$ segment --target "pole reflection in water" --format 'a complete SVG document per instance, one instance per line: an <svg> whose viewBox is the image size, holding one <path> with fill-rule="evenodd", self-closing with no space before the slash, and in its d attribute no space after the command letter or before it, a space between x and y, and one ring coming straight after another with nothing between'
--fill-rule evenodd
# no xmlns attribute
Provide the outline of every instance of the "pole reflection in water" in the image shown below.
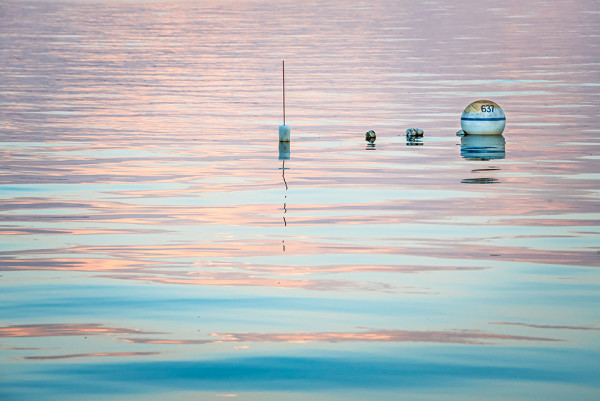
<svg viewBox="0 0 600 401"><path fill-rule="evenodd" d="M288 186L287 182L285 178L285 170L290 168L285 168L285 161L290 159L290 142L279 142L279 160L282 160L282 168L278 168L282 170L282 177L286 192L288 190ZM287 195L284 196L283 211L284 209L283 215L284 214L283 218L284 226L287 226L287 222L285 216L287 212ZM282 244L283 250L285 253L285 242L283 239Z"/></svg>

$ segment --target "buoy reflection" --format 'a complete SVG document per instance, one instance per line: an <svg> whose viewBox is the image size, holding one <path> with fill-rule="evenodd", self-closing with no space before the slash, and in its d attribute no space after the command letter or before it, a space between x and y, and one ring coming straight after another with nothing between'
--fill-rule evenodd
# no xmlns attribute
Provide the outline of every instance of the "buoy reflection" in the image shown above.
<svg viewBox="0 0 600 401"><path fill-rule="evenodd" d="M461 180L461 183L470 184L489 184L498 183L499 181L497 178L485 177L481 178L469 178Z"/></svg>
<svg viewBox="0 0 600 401"><path fill-rule="evenodd" d="M467 135L462 137L461 138L461 155L464 159L471 160L480 160L505 159L505 144L506 142L504 136L500 135L492 135L488 136L480 135Z"/></svg>
<svg viewBox="0 0 600 401"><path fill-rule="evenodd" d="M407 135L406 140L406 146L423 146L423 144L422 137L408 137Z"/></svg>
<svg viewBox="0 0 600 401"><path fill-rule="evenodd" d="M279 160L289 160L290 158L290 153L291 149L290 142L279 142Z"/></svg>
<svg viewBox="0 0 600 401"><path fill-rule="evenodd" d="M290 142L279 142L279 160L282 160L282 167L278 168L282 171L282 179L285 186L286 194L288 189L288 185L285 176L285 171L290 168L285 168L285 161L290 159L290 155L291 149ZM287 226L287 223L285 215L287 212L287 193L284 197L283 210L283 214L282 219L283 217L284 226ZM283 245L283 250L285 253L285 241L282 241Z"/></svg>

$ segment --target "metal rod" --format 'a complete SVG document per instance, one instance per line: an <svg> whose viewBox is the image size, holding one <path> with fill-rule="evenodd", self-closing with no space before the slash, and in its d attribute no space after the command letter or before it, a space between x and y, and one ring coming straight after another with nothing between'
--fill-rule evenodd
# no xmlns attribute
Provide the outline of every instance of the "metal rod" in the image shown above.
<svg viewBox="0 0 600 401"><path fill-rule="evenodd" d="M282 65L283 75L282 79L283 93L283 122L285 126L285 62L286 61L282 60Z"/></svg>

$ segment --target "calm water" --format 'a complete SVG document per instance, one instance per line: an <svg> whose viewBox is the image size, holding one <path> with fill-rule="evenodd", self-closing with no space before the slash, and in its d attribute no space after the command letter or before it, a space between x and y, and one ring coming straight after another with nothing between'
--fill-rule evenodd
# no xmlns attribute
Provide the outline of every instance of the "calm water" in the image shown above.
<svg viewBox="0 0 600 401"><path fill-rule="evenodd" d="M392 1L66 1L2 1L0 5L0 399L5 400L215 400L231 397L241 400L597 400L600 396L600 206L600 4L596 1L468 3ZM477 99L491 99L501 105L508 117L504 135L488 143L456 136L463 108ZM278 148L277 129L282 122L281 62L286 59L286 120L293 134L288 156ZM403 132L414 126L426 131L422 141L407 143ZM378 134L374 146L364 141L365 132L372 129Z"/></svg>

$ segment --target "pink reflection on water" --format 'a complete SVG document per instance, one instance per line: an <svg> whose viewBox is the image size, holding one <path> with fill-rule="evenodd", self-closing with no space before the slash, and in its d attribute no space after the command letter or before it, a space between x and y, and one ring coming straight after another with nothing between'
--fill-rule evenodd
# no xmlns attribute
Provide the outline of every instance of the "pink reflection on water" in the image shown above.
<svg viewBox="0 0 600 401"><path fill-rule="evenodd" d="M247 286L270 287L285 289L304 289L318 291L347 291L354 290L388 292L395 292L398 290L396 286L390 284L378 282L340 280L310 279L290 279L263 277L257 277L253 274L237 273L204 272L190 275L193 277L172 277L154 276L134 275L130 276L122 275L108 275L107 277L119 279L126 279L138 281L144 281L165 284L181 284L205 286L222 286L227 287L234 286Z"/></svg>
<svg viewBox="0 0 600 401"><path fill-rule="evenodd" d="M484 197L453 197L442 200L420 199L398 199L391 201L375 201L371 203L293 203L293 199L286 199L286 216L289 223L298 226L377 224L385 225L411 223L453 224L456 218L478 216L491 218L486 224L519 226L554 225L598 225L600 220L592 218L566 218L560 215L569 213L594 214L598 209L593 199L568 197L563 194L541 197L526 193L518 194L501 191L493 191ZM65 221L114 223L113 227L106 227L103 231L97 227L48 230L39 233L58 234L80 234L121 232L141 233L159 233L160 227L150 231L146 228L123 228L117 225L133 224L156 225L174 224L179 225L238 225L264 227L281 225L281 204L265 202L210 205L185 205L169 204L145 205L136 203L132 193L129 202L97 202L79 203L37 198L17 198L4 200L0 210L7 211L3 216L4 223L31 222L50 222ZM164 191L165 196L186 198L192 196L178 191ZM37 210L54 210L52 209L70 210L61 214L38 213ZM155 197L157 192L149 194L136 194L141 197ZM468 221L462 224L482 224ZM273 197L272 202L280 202Z"/></svg>
<svg viewBox="0 0 600 401"><path fill-rule="evenodd" d="M91 353L69 354L60 355L42 356L26 356L22 359L31 360L46 360L67 359L76 358L99 357L133 357L153 355L157 355L162 354L159 352L106 352L102 353Z"/></svg>
<svg viewBox="0 0 600 401"><path fill-rule="evenodd" d="M417 342L463 344L489 344L491 340L524 341L533 341L554 342L563 340L545 337L538 337L491 333L474 330L419 331L407 330L385 330L381 329L361 332L304 332L282 333L215 333L211 335L216 339L208 340L178 340L143 338L123 338L129 342L139 344L196 344L219 343L283 343L338 342Z"/></svg>
<svg viewBox="0 0 600 401"><path fill-rule="evenodd" d="M249 239L179 245L145 246L83 246L61 249L38 249L36 258L28 257L30 251L6 252L3 257L0 253L1 270L54 270L95 272L109 278L151 282L165 284L183 284L205 286L252 286L297 289L344 291L355 289L386 292L413 292L413 287L400 287L380 281L376 275L368 280L329 279L311 278L311 274L376 273L418 273L442 271L471 271L489 269L493 262L514 262L597 267L598 254L593 250L559 250L537 249L524 246L503 246L485 243L490 239L482 238L448 239L413 238L405 245L406 239L388 239L387 244L369 245L330 241L326 242L303 240L295 240L288 245L285 251L286 255L324 255L328 254L349 255L389 255L398 257L398 264L355 263L306 265L292 262L285 265L231 261L225 259L256 257L267 255L281 254L281 242L277 240L265 240ZM402 256L437 258L444 261L438 265L424 265L403 263ZM476 265L461 265L461 260L478 261ZM515 240L522 239L516 235Z"/></svg>
<svg viewBox="0 0 600 401"><path fill-rule="evenodd" d="M83 336L92 335L115 334L162 334L159 332L149 332L136 329L106 327L102 324L96 323L54 323L52 324L38 324L12 325L0 327L0 337L41 337L64 336Z"/></svg>
<svg viewBox="0 0 600 401"><path fill-rule="evenodd" d="M537 324L524 323L514 322L491 322L491 324L503 325L514 326L520 326L534 328L542 329L561 330L572 330L593 331L600 331L600 327L581 326L561 325Z"/></svg>

